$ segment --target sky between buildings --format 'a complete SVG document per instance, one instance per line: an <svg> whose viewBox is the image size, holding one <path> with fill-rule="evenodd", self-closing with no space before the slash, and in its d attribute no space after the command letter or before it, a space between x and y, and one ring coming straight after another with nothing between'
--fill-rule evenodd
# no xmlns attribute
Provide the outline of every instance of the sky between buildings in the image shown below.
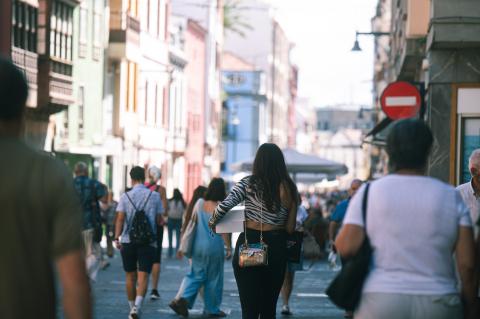
<svg viewBox="0 0 480 319"><path fill-rule="evenodd" d="M373 36L360 36L359 41L363 52L351 52L355 38L355 31L371 32L371 19L374 15L377 1L373 0L270 0L277 9L279 17L295 47L292 56L293 61L298 65L300 70L299 87L299 96L309 98L313 105L318 107L339 104L352 104L372 106L373 51Z"/></svg>

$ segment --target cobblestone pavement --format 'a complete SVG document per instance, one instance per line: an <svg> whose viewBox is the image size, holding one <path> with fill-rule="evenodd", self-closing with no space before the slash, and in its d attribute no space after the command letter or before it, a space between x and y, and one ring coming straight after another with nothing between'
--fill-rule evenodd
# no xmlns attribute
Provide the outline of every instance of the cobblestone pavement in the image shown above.
<svg viewBox="0 0 480 319"><path fill-rule="evenodd" d="M290 304L293 315L288 318L301 318L306 319L321 318L338 319L343 318L343 313L332 304L324 294L325 288L335 273L329 268L326 262L318 262L305 261L304 270L296 273L295 285ZM110 260L111 265L105 270L99 272L97 282L93 284L95 303L95 318L106 319L128 318L128 306L125 291L125 278L121 263L121 259L117 251L114 258ZM142 319L165 318L180 318L168 307L168 303L174 298L184 274L188 272L188 261L164 258L159 286L160 300L152 301L147 298L142 309ZM230 260L225 262L224 295L222 309L230 316L226 318L237 319L241 318L241 313L238 293ZM202 318L202 301L199 297L194 307L190 312L190 318ZM278 304L278 318L280 318L281 300Z"/></svg>

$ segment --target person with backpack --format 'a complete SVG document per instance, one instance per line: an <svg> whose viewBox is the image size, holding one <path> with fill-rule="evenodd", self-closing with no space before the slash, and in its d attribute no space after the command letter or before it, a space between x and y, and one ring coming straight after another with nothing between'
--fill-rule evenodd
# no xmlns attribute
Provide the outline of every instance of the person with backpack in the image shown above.
<svg viewBox="0 0 480 319"><path fill-rule="evenodd" d="M170 259L173 255L173 233L175 232L176 243L175 254L178 250L180 241L180 232L182 225L182 219L186 208L186 204L182 194L178 188L175 188L173 192L173 196L170 200L169 198L168 207L169 212L167 224L168 228L168 242L169 240L168 256Z"/></svg>
<svg viewBox="0 0 480 319"><path fill-rule="evenodd" d="M115 243L121 253L124 271L126 272L126 289L128 301L130 308L129 319L135 319L139 318L141 308L148 286L148 280L155 257L157 224L161 223L163 208L159 193L150 190L144 185L145 177L145 170L138 166L131 168L130 174L132 185L132 189L121 196L117 209L117 215L115 235Z"/></svg>
<svg viewBox="0 0 480 319"><path fill-rule="evenodd" d="M82 162L77 162L74 168L74 187L78 195L82 207L83 225L82 237L83 237L85 253L87 272L89 277L92 282L96 282L96 277L100 268L101 252L100 242L102 237L102 225L100 209L98 201L107 194L103 185L96 180L88 177L88 167L86 163Z"/></svg>

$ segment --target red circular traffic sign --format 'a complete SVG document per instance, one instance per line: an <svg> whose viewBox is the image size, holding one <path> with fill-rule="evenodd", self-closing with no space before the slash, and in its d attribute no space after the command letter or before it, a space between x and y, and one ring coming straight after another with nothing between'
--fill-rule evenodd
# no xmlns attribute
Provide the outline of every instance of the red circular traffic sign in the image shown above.
<svg viewBox="0 0 480 319"><path fill-rule="evenodd" d="M404 81L398 81L389 84L382 93L380 101L382 109L389 118L395 120L414 117L419 112L421 104L421 97L418 89L413 85Z"/></svg>

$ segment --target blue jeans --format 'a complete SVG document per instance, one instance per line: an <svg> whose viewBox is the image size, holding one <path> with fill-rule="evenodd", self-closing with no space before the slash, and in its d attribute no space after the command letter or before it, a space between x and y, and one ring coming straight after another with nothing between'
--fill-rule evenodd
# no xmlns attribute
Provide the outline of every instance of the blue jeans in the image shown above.
<svg viewBox="0 0 480 319"><path fill-rule="evenodd" d="M182 224L182 220L180 219L175 219L169 218L167 223L168 231L168 239L169 243L168 256L171 257L173 256L173 232L175 232L176 242L175 252L178 251L179 246L180 242L180 232Z"/></svg>

